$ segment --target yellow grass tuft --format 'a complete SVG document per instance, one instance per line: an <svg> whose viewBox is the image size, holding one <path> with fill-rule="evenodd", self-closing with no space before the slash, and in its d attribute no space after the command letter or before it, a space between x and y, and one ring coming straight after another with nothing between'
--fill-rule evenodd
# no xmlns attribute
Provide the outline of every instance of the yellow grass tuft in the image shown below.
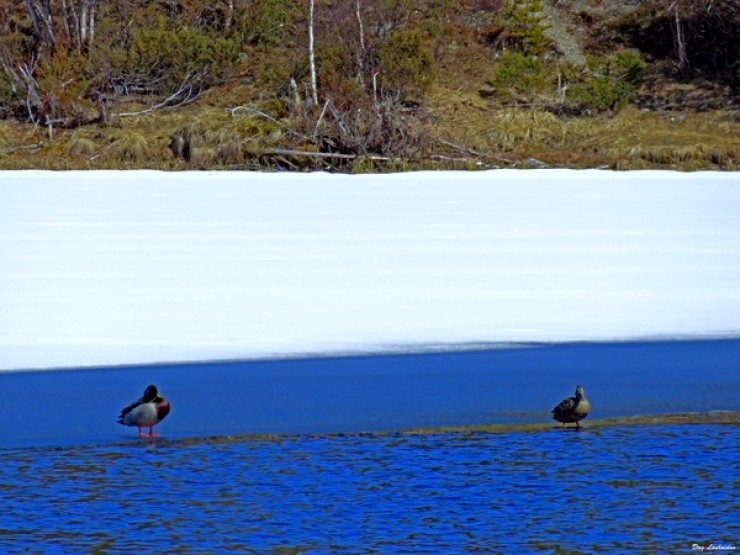
<svg viewBox="0 0 740 555"><path fill-rule="evenodd" d="M148 161L155 158L157 151L152 145L150 139L141 133L126 131L118 134L111 143L105 150L104 156L107 160L112 162L137 163Z"/></svg>
<svg viewBox="0 0 740 555"><path fill-rule="evenodd" d="M84 137L74 137L67 143L66 150L67 154L73 157L78 157L89 158L96 154L99 150L99 146L98 143L91 139Z"/></svg>

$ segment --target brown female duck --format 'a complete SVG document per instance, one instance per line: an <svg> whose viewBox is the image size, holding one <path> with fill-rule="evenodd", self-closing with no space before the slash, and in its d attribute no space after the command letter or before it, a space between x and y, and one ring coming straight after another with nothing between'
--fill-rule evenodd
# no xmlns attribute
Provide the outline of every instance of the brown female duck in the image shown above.
<svg viewBox="0 0 740 555"><path fill-rule="evenodd" d="M587 417L591 409L590 401L586 398L583 387L579 385L576 389L574 397L565 398L551 411L555 420L562 423L563 429L566 423L575 423L578 430L580 427L579 421Z"/></svg>

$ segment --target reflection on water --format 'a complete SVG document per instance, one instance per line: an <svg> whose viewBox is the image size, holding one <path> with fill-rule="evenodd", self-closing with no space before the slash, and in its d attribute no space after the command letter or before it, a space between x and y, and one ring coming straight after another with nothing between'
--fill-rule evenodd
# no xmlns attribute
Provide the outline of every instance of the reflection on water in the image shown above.
<svg viewBox="0 0 740 555"><path fill-rule="evenodd" d="M690 552L692 546L737 542L738 435L738 426L685 425L538 433L403 435L292 436L276 440L259 439L231 442L201 442L161 441L61 449L17 449L0 451L0 552L129 552L140 548L153 553L232 552L247 553L369 553L558 552L578 549L584 552Z"/></svg>

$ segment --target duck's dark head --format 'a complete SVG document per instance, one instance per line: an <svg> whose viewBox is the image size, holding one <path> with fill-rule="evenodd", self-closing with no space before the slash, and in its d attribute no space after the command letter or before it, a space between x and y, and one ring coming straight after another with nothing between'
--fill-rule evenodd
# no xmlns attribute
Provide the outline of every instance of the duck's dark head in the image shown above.
<svg viewBox="0 0 740 555"><path fill-rule="evenodd" d="M585 393L583 387L579 385L576 389L576 396L577 398L581 398L585 396Z"/></svg>
<svg viewBox="0 0 740 555"><path fill-rule="evenodd" d="M158 396L158 391L155 385L149 385L145 390L142 398L143 402L147 403L155 400Z"/></svg>

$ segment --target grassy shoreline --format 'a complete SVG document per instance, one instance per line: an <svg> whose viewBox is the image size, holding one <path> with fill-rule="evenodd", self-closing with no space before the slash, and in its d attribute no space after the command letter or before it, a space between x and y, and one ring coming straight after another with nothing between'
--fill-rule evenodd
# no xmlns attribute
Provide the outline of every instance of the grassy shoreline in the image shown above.
<svg viewBox="0 0 740 555"><path fill-rule="evenodd" d="M126 447L143 444L167 447L184 447L196 445L215 445L254 442L279 442L299 440L327 440L345 438L397 438L442 435L456 435L469 436L485 434L533 434L549 432L556 433L576 432L575 426L569 426L563 430L560 425L551 421L512 423L418 427L393 430L311 433L251 433L174 437L168 437L166 432L154 438L132 436L128 439L118 439L110 442L76 443L53 445L4 446L0 452L9 450L34 451L64 451L94 447ZM722 410L718 411L654 414L588 419L582 422L581 433L599 433L605 429L663 426L708 425L740 426L740 410Z"/></svg>
<svg viewBox="0 0 740 555"><path fill-rule="evenodd" d="M445 434L464 434L540 433L549 431L560 432L561 428L559 424L551 422L517 423L419 427L389 431L366 431L331 433L280 433L258 434L249 433L218 436L192 437L172 439L162 438L169 443L186 445L204 443L215 444L248 441L281 441L299 438L329 439L334 438L366 436L370 437L405 436L419 436ZM581 430L587 432L596 432L606 429L641 426L692 425L740 425L740 410L728 410L726 411L691 412L656 414L592 419L583 421ZM566 431L575 431L575 427L569 426Z"/></svg>
<svg viewBox="0 0 740 555"><path fill-rule="evenodd" d="M338 160L271 151L267 146L252 147L244 136L246 127L260 135L266 124L253 114L230 115L229 106L213 97L179 111L154 113L104 126L94 125L73 129L58 129L50 141L44 128L25 123L0 120L0 170L40 169L47 170L153 169L170 171L193 170L285 170L302 171L325 170L346 173L367 173L416 170L472 170L502 168L598 168L619 170L668 169L683 171L712 170L737 171L740 167L740 122L733 111L693 112L668 112L644 111L629 107L616 114L590 117L561 117L537 108L499 107L461 93L440 90L429 98L429 109L437 122L428 132L437 146L431 154L422 158L375 160L366 157ZM168 145L184 129L189 130L197 147L188 161L174 155Z"/></svg>
<svg viewBox="0 0 740 555"><path fill-rule="evenodd" d="M320 2L310 28L316 32L316 56L307 43L308 12L291 2L231 2L229 10L206 8L201 2L180 9L124 3L98 4L94 40L78 37L58 9L46 6L51 36L39 28L36 12L18 2L0 14L0 169L103 169L325 171L365 173L417 170L516 168L578 168L708 170L740 170L740 118L735 40L740 19L730 3L681 3L673 12L660 2L572 1L564 2L357 2L357 13L332 0ZM684 22L685 53L678 55L673 41L680 16Z"/></svg>

